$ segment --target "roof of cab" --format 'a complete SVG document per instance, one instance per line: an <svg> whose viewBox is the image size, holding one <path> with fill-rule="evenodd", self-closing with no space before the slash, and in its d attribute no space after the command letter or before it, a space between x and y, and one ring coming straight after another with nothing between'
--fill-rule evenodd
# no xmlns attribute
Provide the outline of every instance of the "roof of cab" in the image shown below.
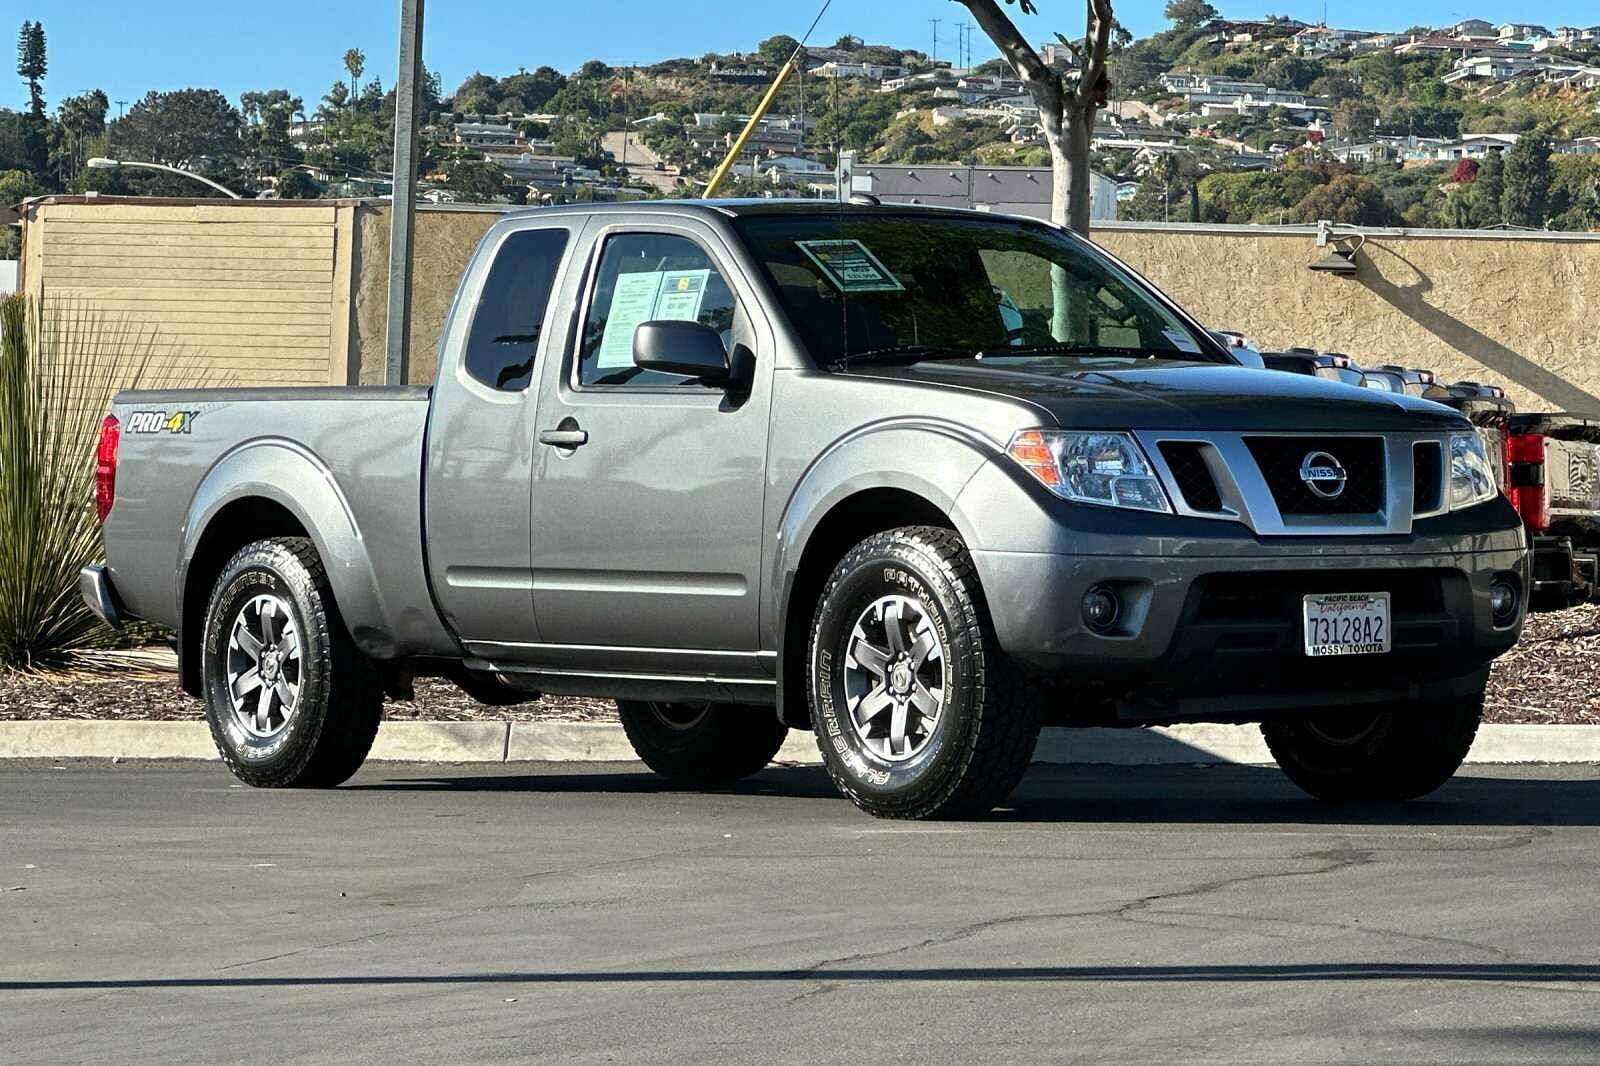
<svg viewBox="0 0 1600 1066"><path fill-rule="evenodd" d="M714 213L729 217L743 217L765 215L868 215L892 212L896 214L927 213L947 216L952 214L994 218L993 214L961 208L903 203L868 204L834 200L791 198L723 198L719 199L672 199L599 203L577 203L527 208L507 213L512 217L542 216L551 213L601 214L650 212L671 213Z"/></svg>

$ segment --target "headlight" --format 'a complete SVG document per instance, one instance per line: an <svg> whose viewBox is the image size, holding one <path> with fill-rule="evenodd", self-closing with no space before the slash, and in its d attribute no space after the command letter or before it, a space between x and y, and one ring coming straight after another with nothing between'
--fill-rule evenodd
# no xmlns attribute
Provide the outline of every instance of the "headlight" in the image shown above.
<svg viewBox="0 0 1600 1066"><path fill-rule="evenodd" d="M1046 430L1027 430L1016 433L1008 449L1009 454L1052 492L1068 500L1095 505L1171 513L1172 508L1143 451L1130 434L1117 432L1070 432Z"/></svg>
<svg viewBox="0 0 1600 1066"><path fill-rule="evenodd" d="M1488 460L1482 439L1477 432L1453 434L1449 439L1450 457L1448 495L1450 509L1454 510L1472 506L1493 499L1499 492L1493 470Z"/></svg>

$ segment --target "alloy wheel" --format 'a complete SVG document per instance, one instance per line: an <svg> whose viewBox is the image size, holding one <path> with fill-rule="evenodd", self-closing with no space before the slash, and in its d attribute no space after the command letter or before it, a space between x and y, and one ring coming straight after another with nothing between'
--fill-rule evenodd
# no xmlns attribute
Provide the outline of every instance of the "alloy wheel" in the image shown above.
<svg viewBox="0 0 1600 1066"><path fill-rule="evenodd" d="M245 603L234 619L227 650L227 681L234 720L248 735L268 739L282 732L296 713L303 681L302 643L287 602L276 596L263 593Z"/></svg>
<svg viewBox="0 0 1600 1066"><path fill-rule="evenodd" d="M918 600L902 595L886 595L870 603L858 617L849 639L844 672L846 702L852 724L869 753L885 761L907 761L927 748L944 706L946 656L944 648L926 608Z"/></svg>

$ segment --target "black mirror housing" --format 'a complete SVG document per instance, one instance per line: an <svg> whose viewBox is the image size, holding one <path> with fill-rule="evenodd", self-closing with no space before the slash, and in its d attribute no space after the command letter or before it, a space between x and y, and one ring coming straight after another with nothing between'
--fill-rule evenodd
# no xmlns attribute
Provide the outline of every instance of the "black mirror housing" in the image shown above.
<svg viewBox="0 0 1600 1066"><path fill-rule="evenodd" d="M718 331L699 322L675 320L655 320L642 323L636 328L633 338L633 358L635 365L641 369L692 377L712 385L727 385L732 377L727 349Z"/></svg>

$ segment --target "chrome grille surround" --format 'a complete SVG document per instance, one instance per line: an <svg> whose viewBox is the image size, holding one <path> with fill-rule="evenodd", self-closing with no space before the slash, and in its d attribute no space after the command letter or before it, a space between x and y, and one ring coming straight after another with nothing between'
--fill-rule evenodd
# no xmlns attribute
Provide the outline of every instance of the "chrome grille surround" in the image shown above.
<svg viewBox="0 0 1600 1066"><path fill-rule="evenodd" d="M1310 433L1303 431L1192 432L1175 430L1133 431L1179 514L1191 517L1238 522L1260 536L1358 536L1410 534L1414 519L1440 514L1448 497L1448 459L1440 464L1438 492L1430 497L1440 502L1440 509L1415 513L1416 444L1427 441L1438 445L1448 458L1450 432ZM1340 441L1381 439L1384 447L1385 467L1383 503L1375 512L1364 514L1284 514L1247 443L1247 438L1315 438L1320 448L1338 456ZM1170 442L1197 444L1219 492L1221 510L1199 512L1188 505L1159 445Z"/></svg>

